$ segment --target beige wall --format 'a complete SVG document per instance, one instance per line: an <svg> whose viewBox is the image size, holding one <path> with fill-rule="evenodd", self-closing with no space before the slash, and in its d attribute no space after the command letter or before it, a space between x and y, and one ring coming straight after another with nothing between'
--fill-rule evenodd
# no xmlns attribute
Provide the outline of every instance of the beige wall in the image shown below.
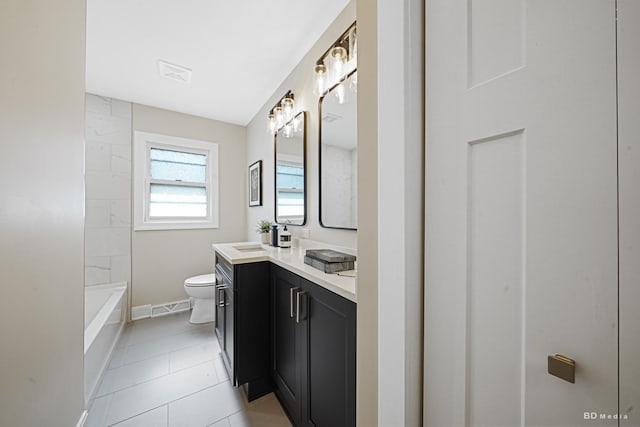
<svg viewBox="0 0 640 427"><path fill-rule="evenodd" d="M3 151L0 163L0 269L2 276L0 295L3 305L0 311L0 425L15 427L48 426L75 426L83 413L83 311L84 99L85 3L81 0L53 0L45 2L29 0L5 0L0 5L0 49L3 58L0 70L0 139Z"/></svg>
<svg viewBox="0 0 640 427"><path fill-rule="evenodd" d="M246 160L246 128L239 126L137 104L133 104L132 119L132 130L215 142L219 144L219 184L220 198L219 229L148 231L132 231L132 307L148 304L159 304L188 298L183 289L183 282L187 277L213 272L213 256L210 248L212 243L242 241L246 240L246 211L247 207L246 188L247 165Z"/></svg>
<svg viewBox="0 0 640 427"><path fill-rule="evenodd" d="M279 99L290 89L295 93L296 111L307 111L307 154L306 181L307 221L304 227L310 230L310 239L352 248L356 247L357 231L322 228L319 224L319 198L318 194L319 184L318 159L318 98L312 94L313 70L315 62L325 51L356 19L355 4L354 0L341 13L271 97L259 111L249 124L247 129L248 145L248 157L245 167L258 160L263 160L263 206L247 208L247 237L251 240L260 240L255 231L257 222L263 219L274 221L274 139L267 131L267 113ZM299 236L301 227L290 226L293 237Z"/></svg>
<svg viewBox="0 0 640 427"><path fill-rule="evenodd" d="M358 269L357 288L358 300L357 323L357 404L356 413L358 426L378 426L378 420L378 183L378 134L377 130L378 116L377 29L377 0L357 0L358 32L359 55L358 88L358 184L359 188L358 211Z"/></svg>

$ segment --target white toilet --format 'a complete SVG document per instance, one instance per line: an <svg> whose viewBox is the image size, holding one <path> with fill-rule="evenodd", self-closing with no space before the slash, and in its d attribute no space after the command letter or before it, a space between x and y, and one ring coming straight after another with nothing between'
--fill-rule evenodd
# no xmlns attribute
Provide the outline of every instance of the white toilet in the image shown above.
<svg viewBox="0 0 640 427"><path fill-rule="evenodd" d="M206 274L192 277L185 280L184 285L185 292L193 299L192 314L191 312L190 323L197 324L213 322L215 317L214 303L215 289L215 274Z"/></svg>

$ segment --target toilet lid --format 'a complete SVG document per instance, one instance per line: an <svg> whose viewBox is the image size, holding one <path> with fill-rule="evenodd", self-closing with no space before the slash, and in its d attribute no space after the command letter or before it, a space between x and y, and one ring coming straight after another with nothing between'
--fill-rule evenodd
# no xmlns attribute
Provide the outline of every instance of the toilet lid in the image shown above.
<svg viewBox="0 0 640 427"><path fill-rule="evenodd" d="M205 274L202 275L191 277L185 280L185 286L210 286L214 285L215 281L215 274Z"/></svg>

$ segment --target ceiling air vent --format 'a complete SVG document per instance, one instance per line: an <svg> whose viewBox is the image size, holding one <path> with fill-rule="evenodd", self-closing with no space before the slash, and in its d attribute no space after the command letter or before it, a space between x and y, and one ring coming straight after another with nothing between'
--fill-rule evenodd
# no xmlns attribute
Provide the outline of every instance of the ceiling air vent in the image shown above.
<svg viewBox="0 0 640 427"><path fill-rule="evenodd" d="M342 116L332 113L328 112L330 113L326 113L322 118L322 121L327 123L331 123L335 121L343 118Z"/></svg>
<svg viewBox="0 0 640 427"><path fill-rule="evenodd" d="M162 60L158 60L158 68L159 74L163 77L187 84L190 83L191 79L192 70L188 68L175 64L170 63Z"/></svg>

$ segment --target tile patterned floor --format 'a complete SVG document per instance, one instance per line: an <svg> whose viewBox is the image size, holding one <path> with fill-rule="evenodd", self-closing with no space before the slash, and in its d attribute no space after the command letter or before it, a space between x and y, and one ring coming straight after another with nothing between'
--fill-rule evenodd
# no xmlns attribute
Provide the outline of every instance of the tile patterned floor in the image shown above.
<svg viewBox="0 0 640 427"><path fill-rule="evenodd" d="M96 394L90 405L87 427L292 427L274 395L270 394L249 403L240 389L231 386L220 356L220 350L214 334L212 324L192 325L188 323L189 312L133 322L126 327Z"/></svg>

